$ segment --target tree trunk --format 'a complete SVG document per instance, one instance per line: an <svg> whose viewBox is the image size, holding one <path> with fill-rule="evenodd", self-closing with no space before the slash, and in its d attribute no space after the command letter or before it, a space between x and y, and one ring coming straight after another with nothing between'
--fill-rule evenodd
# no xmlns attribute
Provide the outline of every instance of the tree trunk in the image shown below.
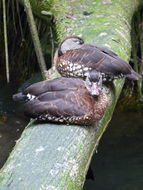
<svg viewBox="0 0 143 190"><path fill-rule="evenodd" d="M116 103L122 89L125 80L120 80L118 81L114 81L113 85L109 87L109 92L108 97L110 103L102 120L97 123L93 126L88 127L84 126L77 126L49 124L39 124L32 122L28 125L22 135L1 171L0 176L0 189L3 190L66 190L78 190L82 189L87 171L93 154L97 146L102 135L111 119ZM39 9L37 15L44 9L52 12L55 17L58 38L60 40L71 34L80 35L84 38L86 43L91 43L106 47L113 50L117 53L124 59L128 61L130 57L131 47L130 37L131 25L131 20L134 13L142 2L139 0L98 0L82 1L78 0L74 1L64 0L53 0L51 4L48 4L52 1L37 1L31 0L31 4L36 12L38 3Z"/></svg>

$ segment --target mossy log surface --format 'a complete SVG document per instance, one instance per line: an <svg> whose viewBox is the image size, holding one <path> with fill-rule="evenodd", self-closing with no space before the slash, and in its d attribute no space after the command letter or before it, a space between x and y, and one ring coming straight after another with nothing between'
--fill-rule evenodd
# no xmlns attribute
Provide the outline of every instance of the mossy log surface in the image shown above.
<svg viewBox="0 0 143 190"><path fill-rule="evenodd" d="M78 190L82 189L87 171L93 154L100 139L108 124L111 119L115 106L123 86L124 80L114 81L113 85L108 88L109 90L108 96L109 100L109 105L104 115L103 119L91 127L81 126L50 124L39 124L32 122L28 125L22 135L1 171L0 174L0 190L17 190L15 189L25 190ZM82 1L78 0L74 1L64 0L55 0L51 1L41 0L31 0L31 3L35 12L38 8L38 15L42 10L40 5L49 11L49 6L51 12L55 17L57 32L59 40L71 34L80 35L85 39L85 42L107 47L113 50L117 53L124 59L128 61L130 57L131 47L130 36L132 16L142 2L139 0L91 0Z"/></svg>

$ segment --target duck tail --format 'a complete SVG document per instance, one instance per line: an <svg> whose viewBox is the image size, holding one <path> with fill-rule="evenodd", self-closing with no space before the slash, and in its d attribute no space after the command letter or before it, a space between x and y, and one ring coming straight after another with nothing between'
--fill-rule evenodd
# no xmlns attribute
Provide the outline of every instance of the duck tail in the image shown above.
<svg viewBox="0 0 143 190"><path fill-rule="evenodd" d="M126 75L126 79L127 78L131 80L138 80L142 78L142 76L133 70L132 70L131 74Z"/></svg>
<svg viewBox="0 0 143 190"><path fill-rule="evenodd" d="M14 101L21 102L26 102L27 100L27 95L23 95L20 91L20 93L14 94L12 98L13 98Z"/></svg>

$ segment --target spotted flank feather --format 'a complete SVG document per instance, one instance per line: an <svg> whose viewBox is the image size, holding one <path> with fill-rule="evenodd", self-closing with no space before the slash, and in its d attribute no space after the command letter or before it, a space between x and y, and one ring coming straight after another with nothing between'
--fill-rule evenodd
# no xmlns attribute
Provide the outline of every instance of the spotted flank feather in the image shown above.
<svg viewBox="0 0 143 190"><path fill-rule="evenodd" d="M90 70L92 70L92 68L86 67L84 65L80 65L76 63L73 63L69 61L63 60L59 60L61 61L57 66L57 68L60 74L62 74L62 76L71 77L80 77L82 78L88 76Z"/></svg>
<svg viewBox="0 0 143 190"><path fill-rule="evenodd" d="M52 116L48 114L42 114L44 115L40 115L37 119L41 121L49 121L49 122L51 121L56 123L60 123L75 124L81 124L85 125L92 124L93 120L94 119L90 116L79 116L81 117L75 116L64 117L62 116L58 117ZM96 123L96 120L95 121Z"/></svg>

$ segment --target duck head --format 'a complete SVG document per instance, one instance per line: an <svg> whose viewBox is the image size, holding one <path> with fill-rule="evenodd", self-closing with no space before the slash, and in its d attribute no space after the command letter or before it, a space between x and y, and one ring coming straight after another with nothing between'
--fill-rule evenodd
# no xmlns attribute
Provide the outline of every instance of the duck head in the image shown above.
<svg viewBox="0 0 143 190"><path fill-rule="evenodd" d="M81 48L84 43L83 39L77 36L70 36L66 38L60 43L58 50L58 56L60 56L67 52L67 51L76 49Z"/></svg>

